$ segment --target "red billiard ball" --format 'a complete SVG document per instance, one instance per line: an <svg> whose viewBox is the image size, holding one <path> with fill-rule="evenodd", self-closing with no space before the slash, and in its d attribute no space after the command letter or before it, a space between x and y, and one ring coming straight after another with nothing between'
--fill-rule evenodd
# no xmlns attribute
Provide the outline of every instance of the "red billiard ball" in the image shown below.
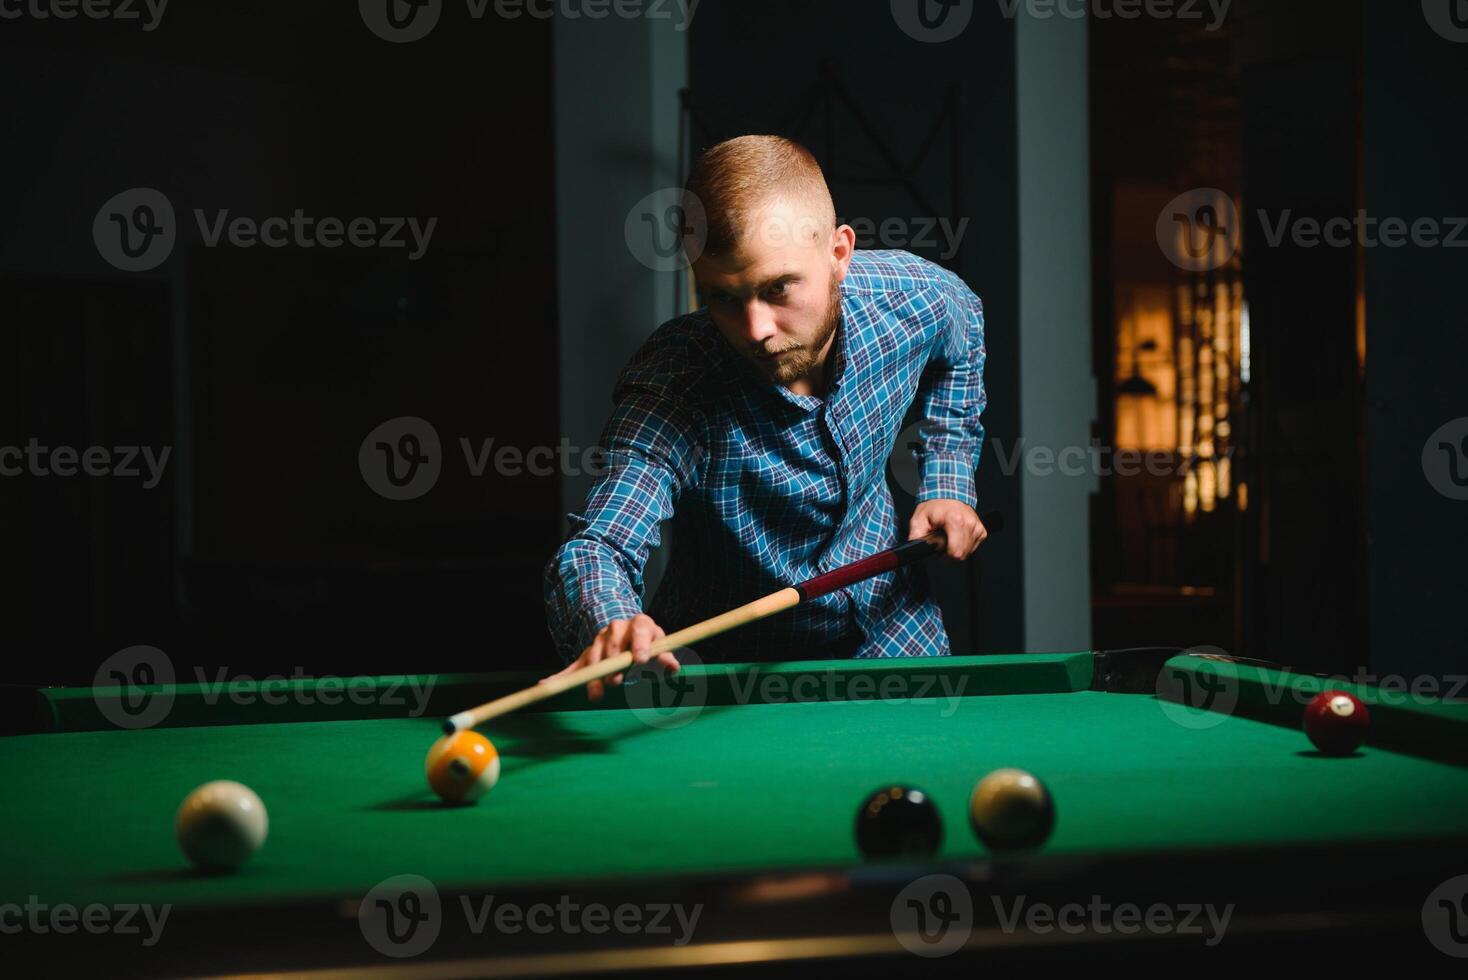
<svg viewBox="0 0 1468 980"><path fill-rule="evenodd" d="M1319 751L1327 755L1348 755L1354 752L1364 741L1370 725L1370 714L1366 706L1355 696L1339 690L1329 690L1317 694L1305 708L1303 724L1307 735Z"/></svg>

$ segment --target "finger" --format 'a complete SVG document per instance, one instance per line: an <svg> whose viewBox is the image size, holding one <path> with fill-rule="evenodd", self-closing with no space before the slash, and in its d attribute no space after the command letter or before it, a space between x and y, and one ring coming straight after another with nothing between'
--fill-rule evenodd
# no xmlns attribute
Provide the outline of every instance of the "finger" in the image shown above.
<svg viewBox="0 0 1468 980"><path fill-rule="evenodd" d="M608 657L624 651L628 640L631 627L631 622L627 620L614 620L604 629L603 646L603 656Z"/></svg>
<svg viewBox="0 0 1468 980"><path fill-rule="evenodd" d="M944 553L946 557L956 560L961 560L966 556L969 539L964 529L955 521L942 521L941 526L945 541Z"/></svg>
<svg viewBox="0 0 1468 980"><path fill-rule="evenodd" d="M597 638L583 656L583 667L598 663L604 658L606 629ZM598 678L588 683L586 688L588 699L594 702L602 699L604 692L604 683Z"/></svg>
<svg viewBox="0 0 1468 980"><path fill-rule="evenodd" d="M909 540L913 540L921 538L927 535L932 529L930 521L925 513L918 513L913 516L909 524Z"/></svg>
<svg viewBox="0 0 1468 980"><path fill-rule="evenodd" d="M634 662L640 664L646 663L650 656L648 652L649 648L654 641L660 637L661 631L650 617L643 615L633 621L631 636L631 646Z"/></svg>
<svg viewBox="0 0 1468 980"><path fill-rule="evenodd" d="M675 674L681 669L681 665L672 652L664 652L658 656L658 663L670 674Z"/></svg>

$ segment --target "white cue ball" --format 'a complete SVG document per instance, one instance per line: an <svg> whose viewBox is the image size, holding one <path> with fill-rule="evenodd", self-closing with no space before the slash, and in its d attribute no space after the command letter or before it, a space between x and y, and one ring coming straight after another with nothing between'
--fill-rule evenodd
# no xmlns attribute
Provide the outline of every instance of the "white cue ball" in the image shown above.
<svg viewBox="0 0 1468 980"><path fill-rule="evenodd" d="M268 816L264 804L255 792L241 783L225 780L204 783L187 795L176 813L175 830L179 846L188 859L202 869L214 871L233 870L245 863L264 843L268 830Z"/></svg>

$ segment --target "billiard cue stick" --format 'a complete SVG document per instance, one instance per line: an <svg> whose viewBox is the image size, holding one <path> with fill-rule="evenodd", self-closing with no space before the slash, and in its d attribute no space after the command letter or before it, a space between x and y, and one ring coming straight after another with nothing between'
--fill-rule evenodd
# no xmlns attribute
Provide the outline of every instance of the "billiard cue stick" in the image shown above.
<svg viewBox="0 0 1468 980"><path fill-rule="evenodd" d="M844 587L941 552L946 548L946 535L939 531L824 573L668 635L652 644L649 649L649 657L681 648L769 616ZM450 734L479 726L493 719L568 690L628 669L634 661L633 653L626 651L560 677L541 683L451 716L443 724L444 731ZM985 526L1002 527L1002 517L995 512L982 517Z"/></svg>

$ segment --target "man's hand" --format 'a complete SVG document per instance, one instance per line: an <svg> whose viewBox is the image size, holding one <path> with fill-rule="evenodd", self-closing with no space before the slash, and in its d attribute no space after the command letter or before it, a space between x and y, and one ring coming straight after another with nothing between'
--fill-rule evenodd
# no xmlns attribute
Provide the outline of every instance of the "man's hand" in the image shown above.
<svg viewBox="0 0 1468 980"><path fill-rule="evenodd" d="M610 621L598 634L578 659L561 671L538 682L543 683L631 649L636 664L644 664L650 659L649 646L665 636L664 630L645 614L640 614L631 619ZM604 695L604 684L621 684L624 676L621 672L602 680L591 681L587 686L588 699L594 702L600 701ZM677 673L680 664L670 651L658 655L658 663L670 673Z"/></svg>
<svg viewBox="0 0 1468 980"><path fill-rule="evenodd" d="M947 539L946 557L957 560L964 560L971 556L989 535L975 510L961 501L950 499L933 499L918 503L909 525L909 540L920 538L936 530L944 531Z"/></svg>

